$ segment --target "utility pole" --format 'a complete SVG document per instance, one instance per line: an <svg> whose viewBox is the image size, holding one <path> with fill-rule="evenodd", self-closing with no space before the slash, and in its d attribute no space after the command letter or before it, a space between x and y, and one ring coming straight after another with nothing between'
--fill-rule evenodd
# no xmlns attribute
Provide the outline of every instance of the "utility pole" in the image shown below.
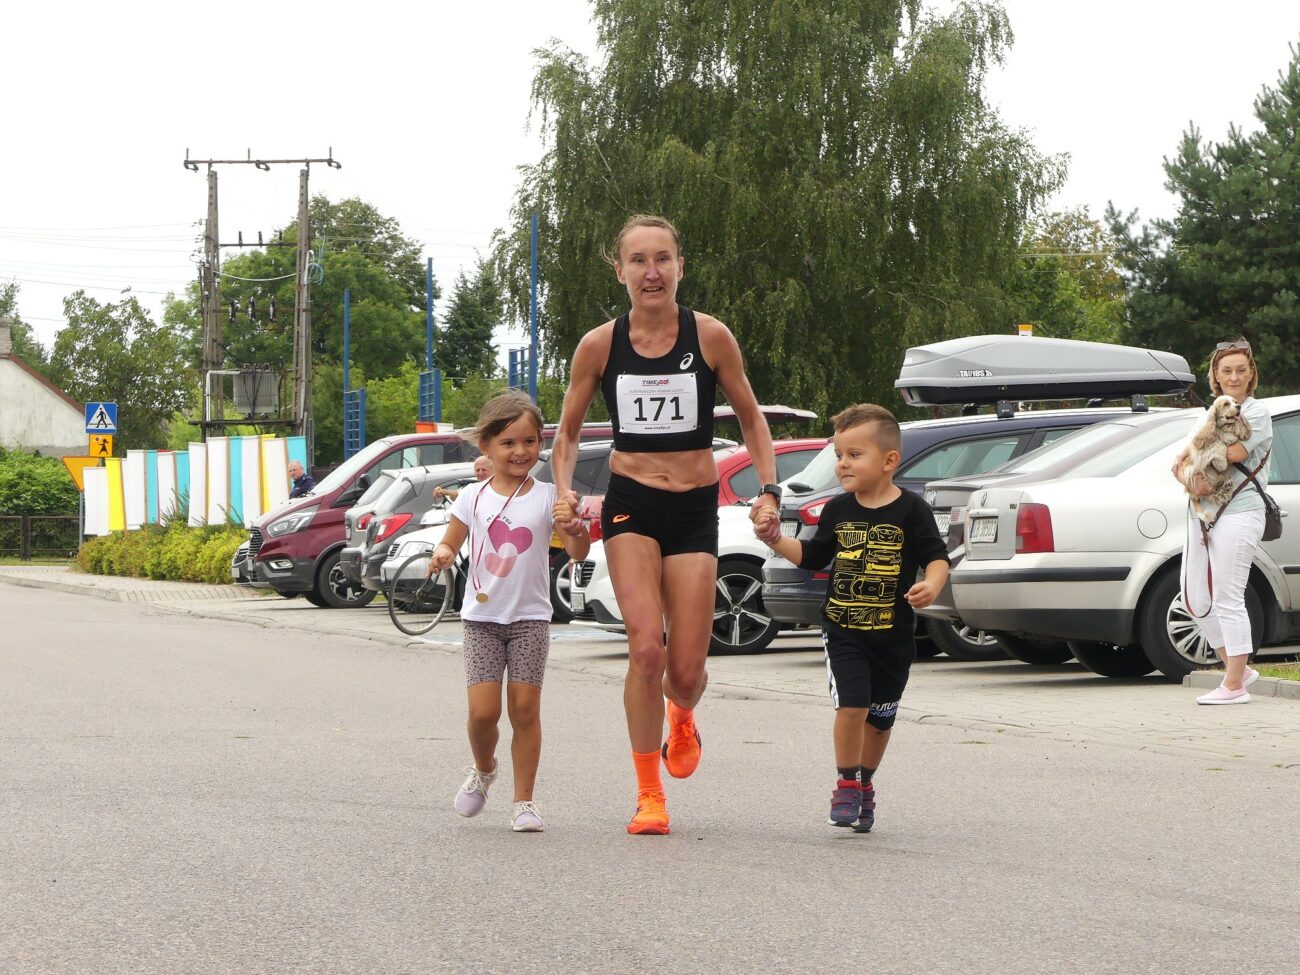
<svg viewBox="0 0 1300 975"><path fill-rule="evenodd" d="M309 461L314 457L314 425L312 417L312 340L310 306L312 272L308 181L311 163L321 163L339 170L342 165L332 158L332 146L327 157L296 159L253 159L249 150L245 159L190 159L187 149L184 167L198 173L200 165L207 165L209 194L207 226L204 239L205 259L201 271L203 335L204 414L200 421L203 440L207 440L210 429L220 430L225 427L222 390L209 391L207 372L222 369L226 353L222 344L219 257L220 249L217 213L217 175L214 166L248 164L265 171L278 164L301 164L300 176L293 357L290 370L291 375L290 418L271 422L288 423L293 433L306 436ZM260 237L257 245L245 245L241 234L238 244L225 246L262 246Z"/></svg>
<svg viewBox="0 0 1300 975"><path fill-rule="evenodd" d="M203 327L202 366L203 393L209 403L204 415L220 419L224 419L224 405L221 385L213 392L209 390L209 373L223 368L224 360L220 306L219 278L218 179L217 172L210 167L207 174L208 190L207 218L204 239L204 261L201 268L201 307ZM200 426L201 438L205 443L208 438L208 426Z"/></svg>
<svg viewBox="0 0 1300 975"><path fill-rule="evenodd" d="M305 168L300 171L300 190L298 224L297 268L294 317L294 341L292 387L293 391L291 420L294 433L306 437L308 459L314 459L314 426L311 413L312 401L312 344L310 302L310 260L309 169Z"/></svg>

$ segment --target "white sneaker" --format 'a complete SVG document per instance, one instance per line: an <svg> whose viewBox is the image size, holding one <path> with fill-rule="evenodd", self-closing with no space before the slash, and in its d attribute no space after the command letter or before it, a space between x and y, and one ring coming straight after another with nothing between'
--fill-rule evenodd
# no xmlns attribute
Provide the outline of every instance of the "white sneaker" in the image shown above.
<svg viewBox="0 0 1300 975"><path fill-rule="evenodd" d="M1249 703L1251 699L1250 694L1243 688L1236 690L1230 690L1221 684L1213 690L1203 695L1199 696L1196 700L1199 705L1224 705Z"/></svg>
<svg viewBox="0 0 1300 975"><path fill-rule="evenodd" d="M518 801L514 803L511 824L512 829L517 832L544 832L545 825L538 809L532 801Z"/></svg>
<svg viewBox="0 0 1300 975"><path fill-rule="evenodd" d="M464 817L473 817L481 812L486 802L487 794L497 775L496 769L489 773L480 770L474 765L466 766L467 777L454 799L455 812Z"/></svg>
<svg viewBox="0 0 1300 975"><path fill-rule="evenodd" d="M1258 671L1247 666L1245 670L1243 681L1243 688L1248 687L1254 683L1260 676Z"/></svg>

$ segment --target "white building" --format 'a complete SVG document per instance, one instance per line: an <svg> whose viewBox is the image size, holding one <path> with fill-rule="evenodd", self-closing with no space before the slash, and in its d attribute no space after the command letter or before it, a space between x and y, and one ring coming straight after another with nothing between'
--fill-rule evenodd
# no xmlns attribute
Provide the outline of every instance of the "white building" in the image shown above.
<svg viewBox="0 0 1300 975"><path fill-rule="evenodd" d="M88 441L85 431L84 407L50 382L12 352L11 329L8 321L0 321L0 445L7 449L34 450L45 456L85 455Z"/></svg>

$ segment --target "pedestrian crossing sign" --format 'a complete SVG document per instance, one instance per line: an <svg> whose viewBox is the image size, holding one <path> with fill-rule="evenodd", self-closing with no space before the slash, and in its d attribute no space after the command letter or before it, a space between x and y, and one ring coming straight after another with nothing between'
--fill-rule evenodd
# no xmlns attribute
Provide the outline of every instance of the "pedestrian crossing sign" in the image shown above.
<svg viewBox="0 0 1300 975"><path fill-rule="evenodd" d="M113 402L85 403L86 432L90 434L115 434L117 430L117 404Z"/></svg>

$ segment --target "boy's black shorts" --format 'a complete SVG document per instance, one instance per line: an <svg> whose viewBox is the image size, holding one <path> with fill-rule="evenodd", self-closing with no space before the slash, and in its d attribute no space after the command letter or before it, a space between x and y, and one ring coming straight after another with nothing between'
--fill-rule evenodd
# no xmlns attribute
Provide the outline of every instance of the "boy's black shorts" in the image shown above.
<svg viewBox="0 0 1300 975"><path fill-rule="evenodd" d="M658 542L662 557L695 552L717 555L719 531L718 508L719 485L715 483L683 492L674 492L648 486L631 478L611 473L601 512L601 530L606 540L624 533L646 536Z"/></svg>
<svg viewBox="0 0 1300 975"><path fill-rule="evenodd" d="M886 645L869 645L856 633L827 622L822 625L831 700L836 709L843 707L868 709L867 722L882 731L893 727L901 697L907 683L911 665L916 656L915 642L911 634Z"/></svg>

